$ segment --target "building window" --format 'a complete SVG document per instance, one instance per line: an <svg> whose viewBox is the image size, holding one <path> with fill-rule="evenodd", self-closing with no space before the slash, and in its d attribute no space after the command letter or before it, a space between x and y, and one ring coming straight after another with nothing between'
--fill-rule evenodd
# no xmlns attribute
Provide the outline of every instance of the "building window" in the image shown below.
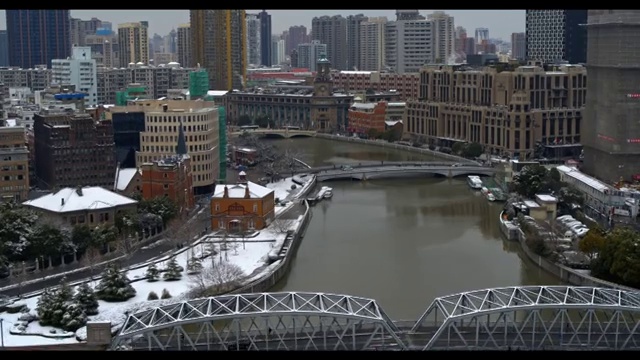
<svg viewBox="0 0 640 360"><path fill-rule="evenodd" d="M216 211L220 211L220 204L216 202L214 206L215 210Z"/></svg>
<svg viewBox="0 0 640 360"><path fill-rule="evenodd" d="M168 189L169 189L169 185L168 184L164 184L163 187L165 190Z"/></svg>
<svg viewBox="0 0 640 360"><path fill-rule="evenodd" d="M248 223L248 228L251 229L255 229L255 224L253 219L250 219Z"/></svg>
<svg viewBox="0 0 640 360"><path fill-rule="evenodd" d="M253 205L253 212L256 213L258 212L258 205L259 204L255 203Z"/></svg>
<svg viewBox="0 0 640 360"><path fill-rule="evenodd" d="M166 174L165 172L163 175L164 178L167 178L168 176L167 172Z"/></svg>

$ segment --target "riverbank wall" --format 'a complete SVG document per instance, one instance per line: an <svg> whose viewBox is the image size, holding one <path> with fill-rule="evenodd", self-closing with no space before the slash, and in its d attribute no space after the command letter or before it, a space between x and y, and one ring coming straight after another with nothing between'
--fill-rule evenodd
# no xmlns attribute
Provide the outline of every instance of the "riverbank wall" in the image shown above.
<svg viewBox="0 0 640 360"><path fill-rule="evenodd" d="M576 286L600 287L609 288L620 290L638 292L638 289L633 288L607 281L594 277L579 271L551 261L537 254L530 250L526 243L526 236L520 228L510 222L503 219L502 211L499 216L499 226L502 233L505 238L510 241L517 241L520 245L522 252L525 256L539 267L558 278L565 283Z"/></svg>
<svg viewBox="0 0 640 360"><path fill-rule="evenodd" d="M289 246L287 251L283 258L277 266L268 273L261 277L235 290L230 292L231 294L254 293L266 292L281 280L287 274L290 269L294 254L296 253L312 217L311 208L306 200L302 200L305 207L303 218L296 229L291 240L290 244L285 243L283 246ZM307 194L314 188L316 181L315 177L298 195L298 199L304 199Z"/></svg>
<svg viewBox="0 0 640 360"><path fill-rule="evenodd" d="M385 148L400 150L415 153L432 156L450 161L475 165L482 165L475 161L460 157L455 155L447 154L425 148L415 147L395 143L391 143L384 141L363 139L351 137L320 133L316 133L316 137L326 139L347 142L369 145L377 146Z"/></svg>

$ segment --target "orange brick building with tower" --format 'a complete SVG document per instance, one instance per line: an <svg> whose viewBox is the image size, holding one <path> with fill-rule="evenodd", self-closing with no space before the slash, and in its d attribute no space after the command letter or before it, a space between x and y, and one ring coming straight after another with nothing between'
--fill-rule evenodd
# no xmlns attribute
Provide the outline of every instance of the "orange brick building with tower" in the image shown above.
<svg viewBox="0 0 640 360"><path fill-rule="evenodd" d="M152 199L159 196L164 196L170 198L178 208L179 213L183 214L194 207L195 203L193 188L192 176L190 158L187 152L186 142L182 123L179 128L178 141L176 148L176 155L171 156L157 161L141 164L138 175L139 185L136 184L144 199Z"/></svg>
<svg viewBox="0 0 640 360"><path fill-rule="evenodd" d="M350 132L363 135L367 135L371 129L375 129L379 133L383 133L385 130L385 121L387 109L387 101L382 101L378 103L354 103L348 111L348 124Z"/></svg>
<svg viewBox="0 0 640 360"><path fill-rule="evenodd" d="M226 184L216 185L214 193L211 199L211 229L215 231L218 230L224 230L230 232L238 232L262 229L269 225L274 218L275 212L275 202L274 191L262 186L246 180L246 174L242 171L239 175L239 181L237 185Z"/></svg>

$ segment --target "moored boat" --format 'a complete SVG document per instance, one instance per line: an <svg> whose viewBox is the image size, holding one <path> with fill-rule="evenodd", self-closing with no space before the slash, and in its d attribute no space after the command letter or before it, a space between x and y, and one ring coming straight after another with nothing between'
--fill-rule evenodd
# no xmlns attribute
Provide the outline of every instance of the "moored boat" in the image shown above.
<svg viewBox="0 0 640 360"><path fill-rule="evenodd" d="M467 182L471 189L477 190L482 188L483 183L479 176L471 175L470 174L467 178Z"/></svg>

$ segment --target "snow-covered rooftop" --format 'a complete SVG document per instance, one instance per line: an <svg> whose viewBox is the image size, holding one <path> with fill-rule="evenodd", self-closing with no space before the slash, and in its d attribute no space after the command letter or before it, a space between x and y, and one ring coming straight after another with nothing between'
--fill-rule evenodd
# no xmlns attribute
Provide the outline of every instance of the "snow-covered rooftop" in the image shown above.
<svg viewBox="0 0 640 360"><path fill-rule="evenodd" d="M123 168L118 171L116 176L116 184L115 189L119 191L124 191L131 182L135 175L139 170L135 168Z"/></svg>
<svg viewBox="0 0 640 360"><path fill-rule="evenodd" d="M374 109L376 105L375 103L354 103L353 105L352 103L352 108L354 108L358 110L367 110Z"/></svg>
<svg viewBox="0 0 640 360"><path fill-rule="evenodd" d="M577 181L581 182L590 187L598 191L603 192L611 187L604 183L581 172L575 168L562 165L556 168L557 170L574 179Z"/></svg>
<svg viewBox="0 0 640 360"><path fill-rule="evenodd" d="M524 203L528 208L533 209L541 207L539 204L534 201L530 200L525 200Z"/></svg>
<svg viewBox="0 0 640 360"><path fill-rule="evenodd" d="M404 107L406 106L406 102L390 102L386 105L389 107Z"/></svg>
<svg viewBox="0 0 640 360"><path fill-rule="evenodd" d="M372 71L340 71L340 74L351 75L369 75L373 73Z"/></svg>
<svg viewBox="0 0 640 360"><path fill-rule="evenodd" d="M274 190L270 189L249 181L247 184L221 185L216 185L214 193L212 197L215 198L223 198L226 187L228 190L228 198L244 198L245 196L247 185L249 190L250 198L264 198L269 194L274 192Z"/></svg>
<svg viewBox="0 0 640 360"><path fill-rule="evenodd" d="M138 202L100 187L85 187L80 190L73 188L64 188L55 193L49 194L36 199L24 202L23 205L29 206L57 213L63 213L87 210L107 209L119 206L130 205Z"/></svg>
<svg viewBox="0 0 640 360"><path fill-rule="evenodd" d="M398 120L392 121L393 120L389 120L385 121L385 123L387 126L394 126L398 123L403 123L402 120Z"/></svg>
<svg viewBox="0 0 640 360"><path fill-rule="evenodd" d="M548 203L553 202L557 202L557 198L551 195L542 194L538 194L537 196L536 194L536 199L540 202Z"/></svg>
<svg viewBox="0 0 640 360"><path fill-rule="evenodd" d="M207 95L210 96L222 96L226 95L229 91L225 90L209 90L208 92L207 90Z"/></svg>

